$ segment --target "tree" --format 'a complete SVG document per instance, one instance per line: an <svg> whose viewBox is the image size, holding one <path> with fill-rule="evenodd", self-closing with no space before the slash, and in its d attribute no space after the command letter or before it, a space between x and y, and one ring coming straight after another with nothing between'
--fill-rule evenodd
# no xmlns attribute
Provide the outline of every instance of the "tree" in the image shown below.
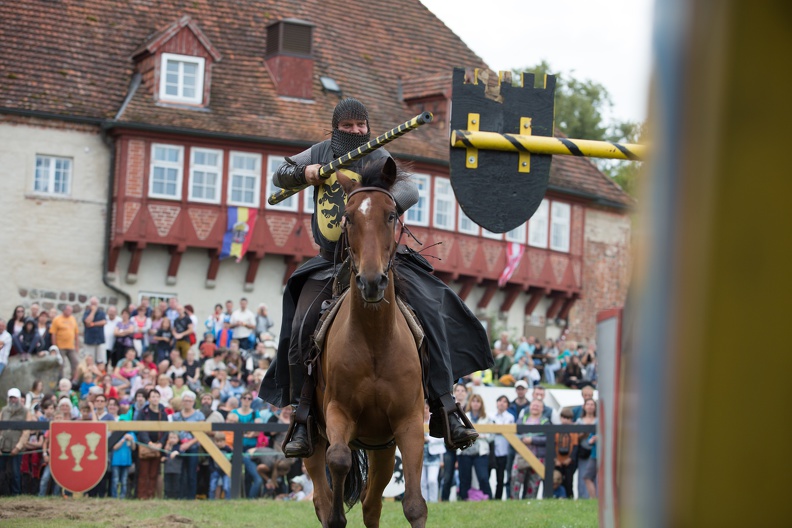
<svg viewBox="0 0 792 528"><path fill-rule="evenodd" d="M643 124L626 121L605 121L604 115L610 111L613 105L611 95L603 85L589 79L583 80L576 79L571 73L556 73L555 110L555 127L569 137L575 139L586 139L604 141L635 143L642 133ZM639 171L641 164L634 162L592 159L599 169L613 178L628 194L635 195L635 178ZM552 74L552 68L545 60L536 66L513 70L517 80L521 72L535 72L535 85L543 86L544 74Z"/></svg>

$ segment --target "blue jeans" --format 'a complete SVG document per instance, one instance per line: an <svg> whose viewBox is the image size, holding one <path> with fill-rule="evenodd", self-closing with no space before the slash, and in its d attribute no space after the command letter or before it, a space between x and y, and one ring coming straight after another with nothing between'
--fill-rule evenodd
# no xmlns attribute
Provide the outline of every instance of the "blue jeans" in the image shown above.
<svg viewBox="0 0 792 528"><path fill-rule="evenodd" d="M43 497L47 495L47 492L49 485L50 480L52 480L50 466L45 466L41 477L39 489L39 496ZM52 495L57 496L61 494L61 488L57 483L53 483L53 488Z"/></svg>
<svg viewBox="0 0 792 528"><path fill-rule="evenodd" d="M12 496L21 494L21 471L22 455L11 456L10 454L0 454L0 473L5 472L8 464L11 465L13 476L10 485L10 491Z"/></svg>
<svg viewBox="0 0 792 528"><path fill-rule="evenodd" d="M448 450L443 456L443 463L444 469L441 496L441 500L445 502L449 501L450 496L450 492L454 482L455 465L457 461L458 457L455 450Z"/></svg>
<svg viewBox="0 0 792 528"><path fill-rule="evenodd" d="M111 498L120 498L124 499L127 498L127 490L129 466L112 466L111 487ZM120 487L120 493L119 490L119 485Z"/></svg>
<svg viewBox="0 0 792 528"><path fill-rule="evenodd" d="M258 498L260 495L263 484L263 478L257 473L257 464L245 455L242 459L246 474L253 480L247 498L251 499Z"/></svg>
<svg viewBox="0 0 792 528"><path fill-rule="evenodd" d="M197 489L197 482L198 458L196 455L198 449L196 444L183 453L187 455L182 457L182 468L180 482L180 499L185 500L195 500Z"/></svg>
<svg viewBox="0 0 792 528"><path fill-rule="evenodd" d="M556 382L555 374L561 367L560 363L556 361L556 364L549 364L545 365L545 377L548 384L555 384Z"/></svg>
<svg viewBox="0 0 792 528"><path fill-rule="evenodd" d="M460 500L467 500L468 491L470 490L472 479L472 470L475 469L480 489L484 493L492 500L493 496L489 482L489 457L485 455L472 456L460 455L458 457L460 488Z"/></svg>
<svg viewBox="0 0 792 528"><path fill-rule="evenodd" d="M225 493L225 499L229 501L231 497L230 482L230 477L225 474L222 470L217 470L212 472L210 477L209 500L215 500L215 494L218 484L222 486Z"/></svg>

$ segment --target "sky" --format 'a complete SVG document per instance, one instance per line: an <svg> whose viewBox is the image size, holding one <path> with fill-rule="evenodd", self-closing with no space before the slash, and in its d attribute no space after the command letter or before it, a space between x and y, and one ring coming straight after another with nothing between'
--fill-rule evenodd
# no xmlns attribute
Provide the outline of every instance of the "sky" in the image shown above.
<svg viewBox="0 0 792 528"><path fill-rule="evenodd" d="M604 85L610 93L614 104L610 118L619 121L642 121L646 119L651 59L652 19L654 0L489 0L485 2L469 0L420 0L423 4L453 31L495 71L527 67L546 60L555 72L570 73L579 80L589 79Z"/></svg>

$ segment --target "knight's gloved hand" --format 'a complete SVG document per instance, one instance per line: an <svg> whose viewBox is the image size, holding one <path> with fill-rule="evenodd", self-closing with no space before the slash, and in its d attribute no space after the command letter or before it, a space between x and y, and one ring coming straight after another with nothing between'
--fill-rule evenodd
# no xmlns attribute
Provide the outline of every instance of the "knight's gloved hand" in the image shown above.
<svg viewBox="0 0 792 528"><path fill-rule="evenodd" d="M318 185L323 183L324 179L319 176L319 170L322 165L316 164L306 166L304 171L305 177L306 182L312 185Z"/></svg>

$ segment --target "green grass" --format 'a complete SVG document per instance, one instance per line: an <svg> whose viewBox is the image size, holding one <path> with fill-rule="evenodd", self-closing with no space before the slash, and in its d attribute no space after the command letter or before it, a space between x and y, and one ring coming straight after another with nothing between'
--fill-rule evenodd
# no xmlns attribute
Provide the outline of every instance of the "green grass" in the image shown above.
<svg viewBox="0 0 792 528"><path fill-rule="evenodd" d="M140 501L132 500L36 498L0 498L0 526L7 528L40 528L47 526L70 528L128 527L132 528L251 527L260 528L264 525L283 527L319 526L311 503L276 502L267 500L247 501ZM597 501L528 500L499 502L458 502L430 504L427 526L450 528L483 528L495 526L510 528L520 526L543 527L597 527ZM398 502L385 502L383 510L381 527L408 526ZM351 528L363 527L360 505L356 505L347 517Z"/></svg>

